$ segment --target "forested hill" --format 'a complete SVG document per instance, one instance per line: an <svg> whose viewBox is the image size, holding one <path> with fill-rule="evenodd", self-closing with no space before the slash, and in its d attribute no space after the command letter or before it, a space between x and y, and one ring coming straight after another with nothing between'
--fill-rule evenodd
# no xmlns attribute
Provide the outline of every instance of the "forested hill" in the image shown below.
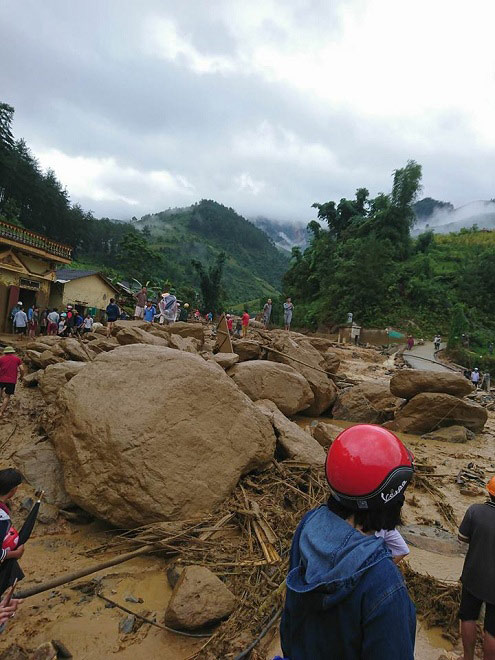
<svg viewBox="0 0 495 660"><path fill-rule="evenodd" d="M139 220L133 219L132 225L142 233L156 252L161 255L167 267L168 277L174 282L194 283L194 274L191 268L191 260L198 260L204 263L211 263L219 253L224 252L226 256L224 283L228 300L232 302L240 302L264 296L275 295L280 288L283 275L288 266L288 256L279 251L267 234L233 210L211 200L202 200L192 206L164 211L144 216Z"/></svg>
<svg viewBox="0 0 495 660"><path fill-rule="evenodd" d="M495 340L495 232L464 229L455 234L437 235L430 231L413 238L410 233L415 223L414 204L421 180L421 166L410 161L406 166L394 172L392 191L370 199L366 188L358 188L355 198L316 204L320 223L313 221L308 226L313 235L310 246L304 251L294 248L290 267L284 279L284 290L293 298L295 305L294 324L306 326L331 325L345 322L348 312L352 312L357 323L378 327L397 326L403 329L432 336L439 330L445 335L449 329L454 309L461 309L467 322L463 331L470 335L473 346L484 347Z"/></svg>
<svg viewBox="0 0 495 660"><path fill-rule="evenodd" d="M223 251L226 256L223 283L223 301L233 303L277 294L280 288L282 276L288 265L288 256L280 251L265 233L231 209L212 201L204 200L188 208L165 211L133 222L122 222L105 218L97 219L90 212L71 202L69 196L52 171L43 172L24 141L14 138L12 127L14 109L6 103L0 103L0 219L35 231L73 247L74 266L102 270L111 277L129 280L149 281L158 287L167 281L191 300L195 300L198 289L198 275L191 263L192 258L208 268Z"/></svg>

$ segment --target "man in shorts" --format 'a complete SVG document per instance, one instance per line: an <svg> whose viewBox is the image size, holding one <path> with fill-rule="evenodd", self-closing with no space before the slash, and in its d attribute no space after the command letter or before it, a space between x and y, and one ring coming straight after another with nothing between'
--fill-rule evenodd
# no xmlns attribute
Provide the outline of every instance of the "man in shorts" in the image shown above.
<svg viewBox="0 0 495 660"><path fill-rule="evenodd" d="M10 401L11 396L14 394L18 378L23 378L25 373L25 368L20 358L15 353L15 348L8 346L3 350L3 355L0 359L0 390L2 398L2 403L0 409L0 417L3 417L5 411Z"/></svg>
<svg viewBox="0 0 495 660"><path fill-rule="evenodd" d="M462 584L462 593L459 614L464 655L464 660L474 660L477 631L477 622L483 602L486 607L484 623L483 657L487 660L493 660L495 655L495 493L495 476L487 484L489 498L485 503L470 505L459 528L459 540L469 544L461 578Z"/></svg>
<svg viewBox="0 0 495 660"><path fill-rule="evenodd" d="M143 286L139 292L135 295L136 301L136 305L134 315L135 320L142 319L144 318L144 308L146 307L147 299L147 287Z"/></svg>

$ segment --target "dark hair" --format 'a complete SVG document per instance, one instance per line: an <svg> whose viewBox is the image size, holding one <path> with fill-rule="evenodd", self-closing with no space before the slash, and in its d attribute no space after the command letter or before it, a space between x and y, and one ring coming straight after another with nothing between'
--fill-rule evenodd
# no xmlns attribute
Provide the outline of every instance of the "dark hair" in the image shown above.
<svg viewBox="0 0 495 660"><path fill-rule="evenodd" d="M379 531L383 529L388 530L393 530L398 525L402 524L401 515L401 511L404 501L404 497L398 497L396 502L382 508L373 510L362 510L354 511L344 506L331 495L327 502L328 508L336 515L345 520L354 515L355 524L360 527L364 533Z"/></svg>
<svg viewBox="0 0 495 660"><path fill-rule="evenodd" d="M13 489L18 486L22 483L23 479L21 472L14 468L8 468L6 469L0 470L0 496L3 496L9 493Z"/></svg>
<svg viewBox="0 0 495 660"><path fill-rule="evenodd" d="M110 298L110 303L114 303L115 301L115 299L114 298Z"/></svg>

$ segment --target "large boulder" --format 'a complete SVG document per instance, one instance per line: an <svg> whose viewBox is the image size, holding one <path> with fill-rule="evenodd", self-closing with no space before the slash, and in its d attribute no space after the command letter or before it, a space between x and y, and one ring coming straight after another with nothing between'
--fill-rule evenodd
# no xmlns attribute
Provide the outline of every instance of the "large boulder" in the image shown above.
<svg viewBox="0 0 495 660"><path fill-rule="evenodd" d="M181 335L170 333L172 334L168 335L169 346L178 350L181 350L192 353L197 353L200 346L200 341L192 337L182 337Z"/></svg>
<svg viewBox="0 0 495 660"><path fill-rule="evenodd" d="M235 353L239 356L239 362L242 362L250 360L256 360L260 358L261 352L261 348L259 342L253 340L241 339L242 340L233 341L233 349Z"/></svg>
<svg viewBox="0 0 495 660"><path fill-rule="evenodd" d="M30 364L37 369L43 369L41 358L41 352L37 350L30 349L25 351L23 359L26 363Z"/></svg>
<svg viewBox="0 0 495 660"><path fill-rule="evenodd" d="M290 366L263 360L254 360L240 363L235 366L228 372L238 387L254 401L261 399L268 399L274 402L284 415L292 415L309 407L314 401L314 395L306 379L298 372Z"/></svg>
<svg viewBox="0 0 495 660"><path fill-rule="evenodd" d="M67 494L63 485L63 476L61 467L52 444L48 441L44 441L27 447L22 448L13 455L13 459L17 467L23 474L28 483L36 489L44 489L44 499L47 503L60 508L64 508L71 505L71 501Z"/></svg>
<svg viewBox="0 0 495 660"><path fill-rule="evenodd" d="M365 423L381 423L388 420L391 420L398 409L403 402L403 400L393 396L387 387L374 383L362 383L362 384L342 391L339 396L332 410L332 414L335 419Z"/></svg>
<svg viewBox="0 0 495 660"><path fill-rule="evenodd" d="M56 398L59 391L69 380L86 367L86 363L73 361L66 361L47 366L39 380L39 388L44 398L47 403L53 403Z"/></svg>
<svg viewBox="0 0 495 660"><path fill-rule="evenodd" d="M174 628L192 630L209 626L229 616L234 609L236 602L235 597L222 581L206 567L192 565L184 568L173 590L164 618L165 624Z"/></svg>
<svg viewBox="0 0 495 660"><path fill-rule="evenodd" d="M340 359L337 355L332 349L328 349L323 355L324 361L324 369L328 372L335 375L338 371L340 366Z"/></svg>
<svg viewBox="0 0 495 660"><path fill-rule="evenodd" d="M159 337L136 326L125 326L116 335L117 340L120 345L145 344L150 345L167 347L170 343L166 337Z"/></svg>
<svg viewBox="0 0 495 660"><path fill-rule="evenodd" d="M97 354L115 349L119 345L114 338L106 338L99 336L94 335L94 340L91 340L90 346L92 351Z"/></svg>
<svg viewBox="0 0 495 660"><path fill-rule="evenodd" d="M82 342L74 338L65 338L60 341L58 346L63 350L70 360L85 362L89 361L94 358L94 353Z"/></svg>
<svg viewBox="0 0 495 660"><path fill-rule="evenodd" d="M228 369L234 366L239 360L239 356L235 353L218 353L214 355L212 359L224 369Z"/></svg>
<svg viewBox="0 0 495 660"><path fill-rule="evenodd" d="M390 382L390 390L395 396L407 399L411 399L418 394L426 392L443 393L459 397L465 396L471 393L474 389L473 384L461 374L450 372L435 372L422 370L402 369L393 375Z"/></svg>
<svg viewBox="0 0 495 660"><path fill-rule="evenodd" d="M486 409L467 400L461 399L449 394L439 393L421 393L410 400L396 415L395 420L391 423L390 428L400 431L416 434L428 433L439 427L458 425L464 426L475 433L481 432L486 422L488 415Z"/></svg>
<svg viewBox="0 0 495 660"><path fill-rule="evenodd" d="M49 366L49 365L53 365L62 362L66 359L63 357L57 356L52 353L51 350L45 350L40 354L38 362L41 368L43 369Z"/></svg>
<svg viewBox="0 0 495 660"><path fill-rule="evenodd" d="M44 372L43 368L33 372L25 376L22 381L24 386L29 387L33 387L38 385L40 378Z"/></svg>
<svg viewBox="0 0 495 660"><path fill-rule="evenodd" d="M304 415L318 416L330 408L336 399L337 395L337 389L333 381L324 373L325 367L322 355L307 342L303 341L299 344L289 336L285 335L276 340L273 347L277 350L277 353L269 351L268 355L270 360L291 366L301 374L308 382L314 394L314 402L304 411Z"/></svg>
<svg viewBox="0 0 495 660"><path fill-rule="evenodd" d="M172 334L179 335L180 337L196 339L199 343L199 347L202 348L205 340L204 330L202 324L185 322L175 322L174 324L168 325L153 324L151 327L149 324L147 330L158 329L167 334Z"/></svg>
<svg viewBox="0 0 495 660"><path fill-rule="evenodd" d="M260 400L255 403L266 416L272 424L277 438L277 458L281 460L287 459L318 466L323 466L325 459L325 452L319 443L308 433L301 428L295 423L286 418L283 414L273 402L269 400Z"/></svg>
<svg viewBox="0 0 495 660"><path fill-rule="evenodd" d="M130 319L127 320L118 320L114 323L112 333L113 336L116 336L121 330L126 329L134 328L146 330L153 324L148 323L143 320L137 319L138 320ZM104 333L105 335L108 329L104 326ZM101 332L101 330L98 331Z"/></svg>
<svg viewBox="0 0 495 660"><path fill-rule="evenodd" d="M56 422L50 432L55 447L62 464L67 492L76 504L96 516L120 527L128 528L158 521L191 518L211 511L227 498L243 474L266 465L274 455L275 435L268 420L218 365L189 353L159 346L129 345L101 354L59 392L56 402Z"/></svg>
<svg viewBox="0 0 495 660"><path fill-rule="evenodd" d="M315 421L311 423L309 430L312 436L317 440L320 445L326 449L328 449L336 438L344 429L335 425L321 421Z"/></svg>

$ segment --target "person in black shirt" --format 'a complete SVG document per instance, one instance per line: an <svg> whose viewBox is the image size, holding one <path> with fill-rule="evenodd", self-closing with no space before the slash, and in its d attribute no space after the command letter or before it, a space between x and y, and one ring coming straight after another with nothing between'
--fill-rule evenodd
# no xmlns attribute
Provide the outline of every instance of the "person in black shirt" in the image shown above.
<svg viewBox="0 0 495 660"><path fill-rule="evenodd" d="M120 315L120 310L119 306L115 303L115 299L111 297L110 302L106 309L107 319L107 336L108 338L111 334L115 321L117 321Z"/></svg>
<svg viewBox="0 0 495 660"><path fill-rule="evenodd" d="M464 660L474 660L477 628L476 623L479 616L482 603L485 603L486 609L484 624L483 656L485 660L495 660L495 476L487 484L489 499L483 504L475 504L469 507L459 528L459 538L462 542L469 543L469 547L466 557L461 578L462 584L462 593L459 614L464 655Z"/></svg>

